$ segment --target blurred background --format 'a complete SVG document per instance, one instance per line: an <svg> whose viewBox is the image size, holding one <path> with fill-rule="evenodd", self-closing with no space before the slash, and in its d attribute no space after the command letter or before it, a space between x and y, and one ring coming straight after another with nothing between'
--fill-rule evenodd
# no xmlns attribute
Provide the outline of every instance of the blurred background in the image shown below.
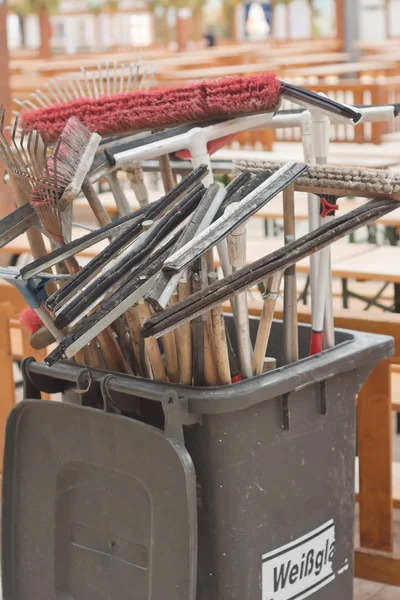
<svg viewBox="0 0 400 600"><path fill-rule="evenodd" d="M335 38L340 27L338 23L343 2L338 0L268 0L264 2L241 2L236 0L46 0L11 0L8 4L7 28L8 44L11 50L40 50L43 57L48 56L49 52L72 54L78 52L118 50L134 47L138 48L163 47L173 50L193 49L204 44L204 36L211 26L218 44L245 41L266 41L272 37L278 39L308 39L314 37ZM352 0L353 9L357 9L359 24L359 40L379 40L400 35L400 9L400 0Z"/></svg>

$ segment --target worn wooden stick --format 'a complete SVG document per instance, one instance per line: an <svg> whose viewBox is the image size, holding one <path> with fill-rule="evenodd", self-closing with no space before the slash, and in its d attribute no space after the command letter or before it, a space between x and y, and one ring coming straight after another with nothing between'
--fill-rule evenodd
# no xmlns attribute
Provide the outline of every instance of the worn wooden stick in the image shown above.
<svg viewBox="0 0 400 600"><path fill-rule="evenodd" d="M175 185L174 176L171 168L169 156L168 155L164 155L159 157L159 167L164 189L166 193L172 189Z"/></svg>
<svg viewBox="0 0 400 600"><path fill-rule="evenodd" d="M181 384L186 385L192 385L192 348L191 327L189 322L176 330L175 335L178 357ZM179 301L182 301L189 297L191 293L191 284L186 273L181 279L178 287Z"/></svg>
<svg viewBox="0 0 400 600"><path fill-rule="evenodd" d="M227 385L231 383L231 376L229 358L225 328L225 323L222 308L220 305L211 309L211 319L212 323L214 344L216 364L219 379L222 385ZM216 272L212 272L208 274L209 283L212 284L219 280Z"/></svg>
<svg viewBox="0 0 400 600"><path fill-rule="evenodd" d="M261 314L257 334L252 362L252 371L254 376L259 375L263 372L264 361L269 339L270 332L276 304L279 294L280 285L282 277L282 272L278 272L267 279L265 285L265 289Z"/></svg>
<svg viewBox="0 0 400 600"><path fill-rule="evenodd" d="M206 326L204 330L204 381L206 386L216 386L220 384L216 363L214 340L211 313L208 313L206 322Z"/></svg>
<svg viewBox="0 0 400 600"><path fill-rule="evenodd" d="M154 379L160 381L167 381L168 379L165 370L160 349L157 341L153 338L149 338L144 341L145 345L145 353L147 356L150 363ZM151 312L149 307L142 298L138 301L137 308L139 318L141 326L142 326L145 320L151 316Z"/></svg>
<svg viewBox="0 0 400 600"><path fill-rule="evenodd" d="M287 364L297 361L299 357L298 344L297 302L296 269L296 265L292 264L284 273L284 286L283 333L284 337L283 346L283 355L284 363ZM294 184L292 184L283 191L283 212L285 245L295 240L295 215L294 192Z"/></svg>

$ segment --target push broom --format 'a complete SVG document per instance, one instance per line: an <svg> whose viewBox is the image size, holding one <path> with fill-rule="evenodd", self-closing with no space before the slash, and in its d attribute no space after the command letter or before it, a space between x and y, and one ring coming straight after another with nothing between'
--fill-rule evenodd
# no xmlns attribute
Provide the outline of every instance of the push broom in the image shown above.
<svg viewBox="0 0 400 600"><path fill-rule="evenodd" d="M242 292L262 280L284 270L289 266L338 239L389 212L397 207L398 203L389 198L385 200L375 200L335 219L334 223L326 223L314 231L293 241L282 248L221 280L179 302L154 315L145 322L142 331L144 337L160 337L217 306L234 295ZM67 358L72 356L110 322L119 316L125 310L125 306L130 306L135 298L140 299L146 292L146 287L151 285L152 278L162 266L168 252L163 249L160 253L141 274L134 277L128 283L94 311L94 313L80 322L45 360L50 366L62 358Z"/></svg>

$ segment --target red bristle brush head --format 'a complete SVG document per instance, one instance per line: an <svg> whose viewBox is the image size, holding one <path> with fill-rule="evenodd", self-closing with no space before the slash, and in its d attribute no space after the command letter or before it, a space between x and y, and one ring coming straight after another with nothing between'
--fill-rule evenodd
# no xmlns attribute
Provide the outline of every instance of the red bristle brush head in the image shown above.
<svg viewBox="0 0 400 600"><path fill-rule="evenodd" d="M281 83L272 72L258 75L228 77L221 79L203 81L195 84L147 91L130 92L96 99L78 99L54 106L26 112L23 116L23 123L30 127L34 127L42 135L48 135L51 142L56 140L69 120L73 116L86 125L89 130L104 135L121 132L144 130L159 127L176 125L181 123L204 120L216 117L230 117L273 110L278 106L281 92Z"/></svg>
<svg viewBox="0 0 400 600"><path fill-rule="evenodd" d="M31 192L29 200L47 232L57 244L63 243L62 213L69 205L68 199L64 202L62 198L64 191L73 180L83 155L92 135L88 128L74 117L70 117L60 135L56 144L47 160L46 165L42 172L42 179L43 185L37 185Z"/></svg>
<svg viewBox="0 0 400 600"><path fill-rule="evenodd" d="M26 307L20 312L19 317L19 321L25 330L32 334L37 332L44 325L42 321L33 308Z"/></svg>

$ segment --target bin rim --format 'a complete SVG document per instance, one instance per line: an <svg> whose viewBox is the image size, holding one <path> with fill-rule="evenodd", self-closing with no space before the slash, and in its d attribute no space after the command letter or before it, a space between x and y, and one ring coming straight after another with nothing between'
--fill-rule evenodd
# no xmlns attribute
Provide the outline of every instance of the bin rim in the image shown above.
<svg viewBox="0 0 400 600"><path fill-rule="evenodd" d="M317 355L305 357L294 363L279 367L274 370L234 384L215 387L194 387L165 382L159 382L130 375L90 368L90 385L99 385L108 377L108 390L130 396L164 402L171 398L186 402L186 410L190 413L200 415L220 414L238 411L281 396L288 395L306 387L328 380L339 374L359 369L363 367L372 369L381 359L391 356L394 352L394 339L389 336L336 328L334 332L349 335L349 339ZM26 373L33 386L40 378L51 378L73 383L79 381L83 372L88 372L88 368L68 361L61 361L51 367L30 358ZM309 325L299 323L299 327L311 328Z"/></svg>

